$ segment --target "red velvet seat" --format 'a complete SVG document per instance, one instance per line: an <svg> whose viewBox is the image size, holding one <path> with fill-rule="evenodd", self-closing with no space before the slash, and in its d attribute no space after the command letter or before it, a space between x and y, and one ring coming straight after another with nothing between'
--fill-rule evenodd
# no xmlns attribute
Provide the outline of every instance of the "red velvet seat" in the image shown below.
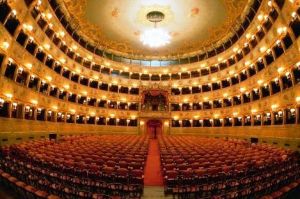
<svg viewBox="0 0 300 199"><path fill-rule="evenodd" d="M11 183L16 183L18 181L17 178L11 176L11 177L8 178L8 181Z"/></svg>
<svg viewBox="0 0 300 199"><path fill-rule="evenodd" d="M44 191L40 190L39 190L35 192L35 195L40 198L48 198L49 194Z"/></svg>
<svg viewBox="0 0 300 199"><path fill-rule="evenodd" d="M17 181L16 183L15 181L15 185L21 188L24 188L25 190L26 185L27 187L26 183L25 183L21 181Z"/></svg>
<svg viewBox="0 0 300 199"><path fill-rule="evenodd" d="M3 172L1 175L2 177L8 180L11 176L10 175L10 174Z"/></svg>
<svg viewBox="0 0 300 199"><path fill-rule="evenodd" d="M262 196L266 191L270 191L279 186L280 183L284 183L298 175L295 171L291 170L292 166L286 166L283 162L289 159L289 151L265 144L251 145L245 141L237 140L227 140L208 138L203 138L195 136L174 136L170 137L161 137L159 141L161 152L162 169L166 172L172 168L166 161L171 163L175 162L176 166L182 177L177 178L177 180L171 181L173 186L173 191L180 195L180 184L182 179L189 178L187 173L181 172L189 168L194 171L195 178L195 182L198 183L201 191L195 194L202 198L222 197L229 198L236 198L240 195L246 198L251 195L258 196ZM297 186L297 182L292 185L290 184L280 190L280 192L289 192L292 188ZM247 172L251 169L259 171L259 175L252 176ZM188 162L189 164L187 168L181 163ZM294 164L294 168L299 168L299 166ZM276 168L282 168L278 172ZM172 188L167 185L166 189ZM229 192L227 190L238 190ZM284 156L286 158L277 158Z"/></svg>
<svg viewBox="0 0 300 199"><path fill-rule="evenodd" d="M280 191L275 191L277 192L273 192L271 195L271 197L274 199L279 198L284 194Z"/></svg>
<svg viewBox="0 0 300 199"><path fill-rule="evenodd" d="M287 186L291 189L293 189L299 186L300 185L296 182L294 182L288 185Z"/></svg>
<svg viewBox="0 0 300 199"><path fill-rule="evenodd" d="M46 198L49 199L60 199L60 197L55 195L50 195Z"/></svg>

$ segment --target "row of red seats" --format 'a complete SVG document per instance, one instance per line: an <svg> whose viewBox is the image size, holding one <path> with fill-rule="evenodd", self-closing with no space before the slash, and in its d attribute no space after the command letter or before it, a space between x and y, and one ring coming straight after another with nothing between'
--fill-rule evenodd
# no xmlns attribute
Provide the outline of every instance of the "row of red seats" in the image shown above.
<svg viewBox="0 0 300 199"><path fill-rule="evenodd" d="M100 198L106 195L115 196L130 196L140 198L143 191L144 166L148 149L148 138L145 136L108 136L78 136L66 137L62 140L55 142L47 140L40 140L21 144L2 149L2 157L0 165L4 172L17 178L21 181L41 191L50 192L43 197L50 194L55 195L65 198L93 198L96 196ZM111 157L105 159L104 156Z"/></svg>
<svg viewBox="0 0 300 199"><path fill-rule="evenodd" d="M253 145L245 141L230 139L229 140L221 139L203 138L195 136L169 136L169 137L159 137L159 144L161 153L162 171L164 175L165 189L165 193L171 193L176 196L195 197L237 198L244 197L258 197L271 192L285 185L298 179L300 175L299 157L295 155L292 151L279 148L264 144Z"/></svg>

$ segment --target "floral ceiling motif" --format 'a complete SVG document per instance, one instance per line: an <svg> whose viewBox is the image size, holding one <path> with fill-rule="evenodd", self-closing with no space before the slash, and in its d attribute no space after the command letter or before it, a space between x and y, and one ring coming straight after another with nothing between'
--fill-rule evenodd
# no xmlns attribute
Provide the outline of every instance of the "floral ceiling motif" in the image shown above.
<svg viewBox="0 0 300 199"><path fill-rule="evenodd" d="M212 45L230 34L233 26L241 20L241 16L245 13L245 9L250 0L153 0L59 0L61 6L72 26L77 28L78 33L90 42L107 51L126 56L135 55L146 58L174 56L196 52ZM160 23L157 26L168 31L172 37L172 41L168 46L157 49L152 49L142 45L139 39L139 35L146 29L153 28L153 24L146 19L146 14L152 10L160 11L165 14L165 19Z"/></svg>

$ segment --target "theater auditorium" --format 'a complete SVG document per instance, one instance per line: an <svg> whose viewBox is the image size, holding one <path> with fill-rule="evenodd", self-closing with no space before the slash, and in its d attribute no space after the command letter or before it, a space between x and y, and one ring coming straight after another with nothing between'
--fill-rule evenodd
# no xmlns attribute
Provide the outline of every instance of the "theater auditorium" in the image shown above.
<svg viewBox="0 0 300 199"><path fill-rule="evenodd" d="M300 0L0 0L0 199L7 199L298 199L300 195Z"/></svg>

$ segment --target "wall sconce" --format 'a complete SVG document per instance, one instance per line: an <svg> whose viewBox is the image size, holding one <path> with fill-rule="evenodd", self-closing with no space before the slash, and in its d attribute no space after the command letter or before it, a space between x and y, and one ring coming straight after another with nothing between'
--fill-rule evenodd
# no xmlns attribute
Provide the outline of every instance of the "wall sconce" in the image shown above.
<svg viewBox="0 0 300 199"><path fill-rule="evenodd" d="M47 50L51 49L50 48L50 45L48 44L44 44L44 48Z"/></svg>
<svg viewBox="0 0 300 199"><path fill-rule="evenodd" d="M282 73L284 70L284 68L283 67L279 67L277 70L278 73Z"/></svg>
<svg viewBox="0 0 300 199"><path fill-rule="evenodd" d="M65 63L67 61L63 58L61 58L60 61L61 63Z"/></svg>
<svg viewBox="0 0 300 199"><path fill-rule="evenodd" d="M265 52L266 51L266 47L264 46L260 48L260 52Z"/></svg>
<svg viewBox="0 0 300 199"><path fill-rule="evenodd" d="M52 81L52 77L48 76L46 78L50 83Z"/></svg>
<svg viewBox="0 0 300 199"><path fill-rule="evenodd" d="M263 80L258 80L257 82L260 86L263 82Z"/></svg>
<svg viewBox="0 0 300 199"><path fill-rule="evenodd" d="M286 27L280 27L277 29L277 33L280 34L284 33L288 30L287 29Z"/></svg>
<svg viewBox="0 0 300 199"><path fill-rule="evenodd" d="M256 113L258 111L256 109L252 109L251 111L252 113Z"/></svg>
<svg viewBox="0 0 300 199"><path fill-rule="evenodd" d="M3 49L7 50L9 47L10 46L8 42L3 42L2 45Z"/></svg>
<svg viewBox="0 0 300 199"><path fill-rule="evenodd" d="M31 103L35 105L39 104L38 103L38 101L36 100L32 100Z"/></svg>
<svg viewBox="0 0 300 199"><path fill-rule="evenodd" d="M272 106L271 104L271 109L274 110L275 110L279 107L278 106L277 104L273 104Z"/></svg>
<svg viewBox="0 0 300 199"><path fill-rule="evenodd" d="M32 31L33 29L32 25L24 24L23 23L23 27L25 30Z"/></svg>
<svg viewBox="0 0 300 199"><path fill-rule="evenodd" d="M58 110L58 107L57 106L53 106L51 107L55 110Z"/></svg>
<svg viewBox="0 0 300 199"><path fill-rule="evenodd" d="M64 37L65 36L65 32L63 31L61 31L58 33L60 37Z"/></svg>
<svg viewBox="0 0 300 199"><path fill-rule="evenodd" d="M13 95L10 93L6 93L5 95L8 99L12 99Z"/></svg>
<svg viewBox="0 0 300 199"><path fill-rule="evenodd" d="M68 85L64 85L65 90L66 89L69 89L71 87Z"/></svg>

